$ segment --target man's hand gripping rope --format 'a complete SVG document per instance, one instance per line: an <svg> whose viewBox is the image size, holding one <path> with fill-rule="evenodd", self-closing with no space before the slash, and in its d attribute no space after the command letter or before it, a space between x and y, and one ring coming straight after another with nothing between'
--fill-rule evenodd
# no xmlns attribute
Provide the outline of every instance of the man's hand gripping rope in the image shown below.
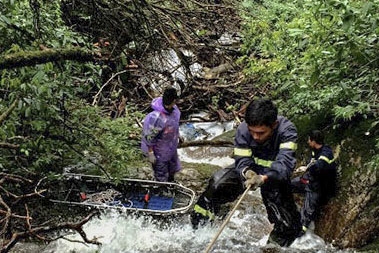
<svg viewBox="0 0 379 253"><path fill-rule="evenodd" d="M245 183L244 184L246 188L250 187L250 190L255 190L263 184L264 182L263 176L257 174L253 171L251 170L247 170L244 175L246 179Z"/></svg>
<svg viewBox="0 0 379 253"><path fill-rule="evenodd" d="M305 166L301 166L296 169L295 172L299 173L303 173L305 172L316 162L315 159L312 158L310 162Z"/></svg>

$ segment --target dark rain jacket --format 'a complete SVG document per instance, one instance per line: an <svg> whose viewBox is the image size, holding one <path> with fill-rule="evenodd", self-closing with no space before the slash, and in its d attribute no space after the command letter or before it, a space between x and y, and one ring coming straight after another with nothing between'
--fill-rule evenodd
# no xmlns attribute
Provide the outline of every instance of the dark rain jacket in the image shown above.
<svg viewBox="0 0 379 253"><path fill-rule="evenodd" d="M250 168L258 174L267 175L270 180L276 180L285 181L289 180L294 168L296 164L295 151L297 147L297 130L293 123L283 116L278 116L278 126L274 131L272 137L263 144L256 143L248 130L246 122L241 123L237 130L235 138L235 147L234 151L235 161L235 168L240 174L244 173L246 168Z"/></svg>
<svg viewBox="0 0 379 253"><path fill-rule="evenodd" d="M315 161L309 166L308 170L304 173L303 178L309 181L310 186L312 191L319 191L324 196L331 196L335 195L337 175L336 164L334 157L332 148L327 145L323 145L320 149L316 150L316 149L312 150L311 160Z"/></svg>

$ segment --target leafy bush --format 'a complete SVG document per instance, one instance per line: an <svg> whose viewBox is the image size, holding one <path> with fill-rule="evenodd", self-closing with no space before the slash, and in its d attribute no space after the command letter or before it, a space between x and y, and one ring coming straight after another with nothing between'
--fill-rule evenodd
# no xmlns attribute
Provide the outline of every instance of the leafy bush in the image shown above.
<svg viewBox="0 0 379 253"><path fill-rule="evenodd" d="M350 1L330 0L322 1L300 0L285 1L244 1L245 32L244 52L248 55L239 60L246 65L245 71L247 75L253 76L259 85L270 84L273 88L270 95L280 100L282 109L288 116L295 118L305 114L319 119L318 115L323 115L325 120L324 124L334 124L343 121L351 120L357 116L372 117L378 117L377 95L378 91L377 84L379 80L379 61L377 54L379 47L378 39L379 1ZM327 122L331 118L333 122Z"/></svg>
<svg viewBox="0 0 379 253"><path fill-rule="evenodd" d="M128 118L112 120L102 113L102 108L90 106L88 102L92 99L91 92L101 86L101 67L90 63L85 64L66 61L47 63L30 67L25 67L0 71L0 115L8 109L13 102L17 101L17 106L1 125L0 132L0 143L13 144L15 148L4 148L0 146L0 168L13 173L29 171L36 174L58 173L68 166L79 166L93 170L103 167L109 171L121 174L127 174L126 168L130 165L136 165L140 154L138 153L139 147L136 142L136 128L134 118L138 119L140 115L129 110ZM78 34L69 27L65 26L61 16L60 1L51 1L41 4L37 1L1 1L0 6L2 11L0 15L0 53L3 58L8 54L40 50L75 47L79 45L83 47L91 47L91 42L83 35Z"/></svg>
<svg viewBox="0 0 379 253"><path fill-rule="evenodd" d="M95 134L100 142L102 143L102 148L98 150L103 154L103 163L111 174L118 177L124 177L130 175L130 170L134 170L142 165L143 158L142 153L140 150L140 141L141 129L136 123L137 119L139 122L143 117L142 113L135 112L133 113L129 113L126 117L118 118L114 120L103 118L96 130Z"/></svg>

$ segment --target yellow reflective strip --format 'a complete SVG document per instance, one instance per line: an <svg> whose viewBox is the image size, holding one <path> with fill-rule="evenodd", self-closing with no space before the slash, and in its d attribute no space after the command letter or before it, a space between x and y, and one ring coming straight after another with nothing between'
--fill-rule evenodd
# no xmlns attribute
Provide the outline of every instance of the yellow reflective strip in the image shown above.
<svg viewBox="0 0 379 253"><path fill-rule="evenodd" d="M335 161L334 160L334 159L331 160L325 156L320 156L318 159L326 161L329 165L330 164Z"/></svg>
<svg viewBox="0 0 379 253"><path fill-rule="evenodd" d="M281 149L285 149L283 148L294 150L298 149L297 148L297 144L294 142L284 142L286 143L281 143L279 147Z"/></svg>
<svg viewBox="0 0 379 253"><path fill-rule="evenodd" d="M273 161L268 160L260 159L256 157L254 159L256 164L264 167L270 168L273 162Z"/></svg>
<svg viewBox="0 0 379 253"><path fill-rule="evenodd" d="M197 213L199 213L204 216L207 217L208 217L212 220L214 220L215 216L213 213L208 210L207 210L203 208L197 204L194 207L194 211Z"/></svg>
<svg viewBox="0 0 379 253"><path fill-rule="evenodd" d="M234 155L239 156L246 157L250 157L252 156L252 152L251 149L250 149L234 148Z"/></svg>

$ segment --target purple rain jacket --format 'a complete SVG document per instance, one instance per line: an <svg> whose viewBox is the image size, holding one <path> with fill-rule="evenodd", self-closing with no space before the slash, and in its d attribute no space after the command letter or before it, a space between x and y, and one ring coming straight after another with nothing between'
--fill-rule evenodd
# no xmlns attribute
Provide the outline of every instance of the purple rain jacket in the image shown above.
<svg viewBox="0 0 379 253"><path fill-rule="evenodd" d="M162 162L168 161L173 158L173 156L177 154L177 149L179 137L179 128L180 112L179 108L175 105L173 110L170 114L164 109L162 97L159 97L152 100L151 106L154 111L151 112L145 117L144 122L142 135L141 148L144 153L147 154L149 147L152 147L157 160Z"/></svg>

